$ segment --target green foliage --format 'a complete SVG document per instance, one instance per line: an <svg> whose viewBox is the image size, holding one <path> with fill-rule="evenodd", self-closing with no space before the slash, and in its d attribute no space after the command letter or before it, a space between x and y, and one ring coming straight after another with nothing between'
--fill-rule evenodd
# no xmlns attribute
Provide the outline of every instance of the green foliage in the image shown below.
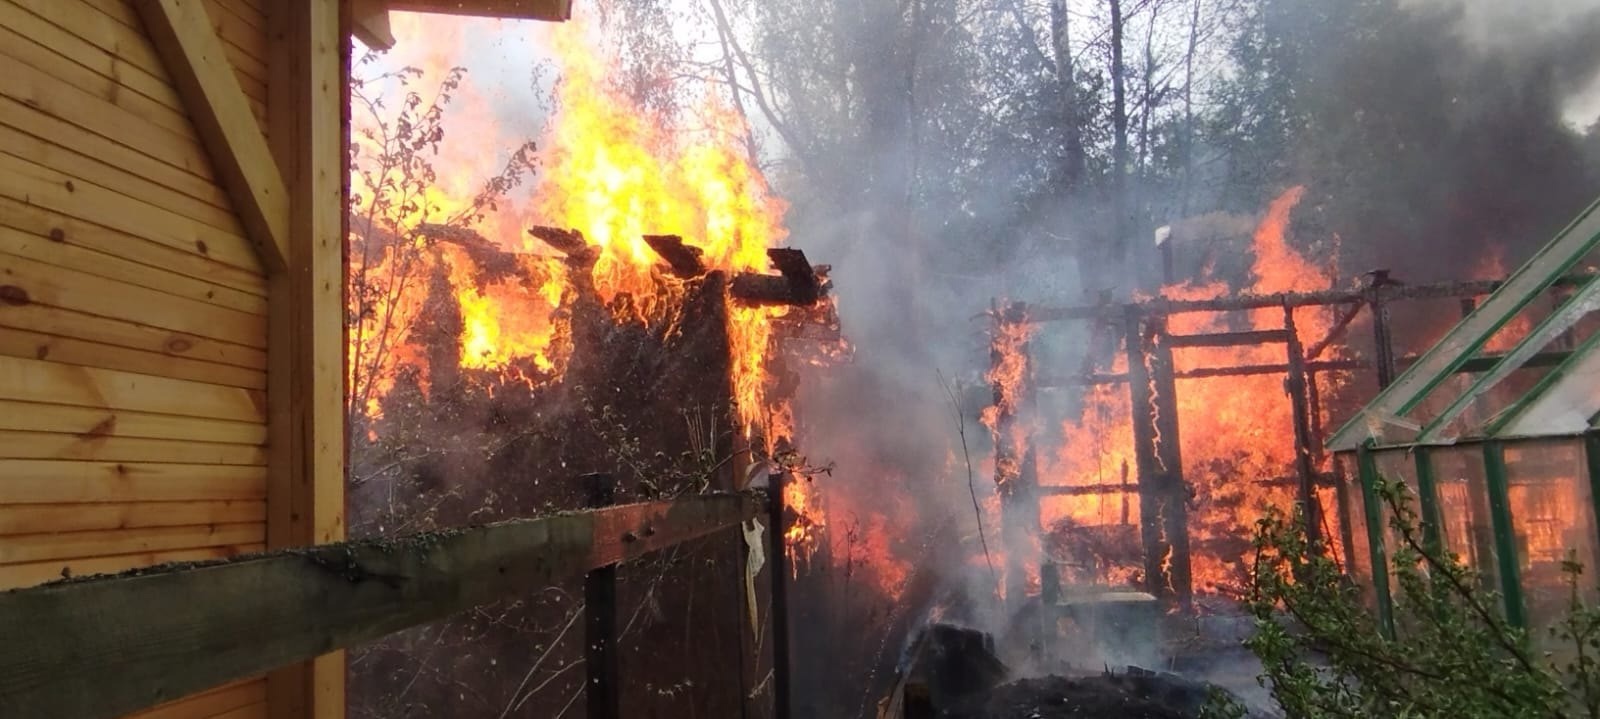
<svg viewBox="0 0 1600 719"><path fill-rule="evenodd" d="M1507 623L1498 594L1485 589L1480 576L1425 536L1405 484L1379 481L1377 489L1389 514L1386 539L1393 596L1394 638L1387 636L1366 595L1323 548L1308 545L1301 514L1272 511L1257 524L1255 578L1247 604L1257 623L1257 633L1245 643L1263 663L1263 682L1287 716L1296 719L1348 717L1484 718L1600 716L1600 610L1585 605L1581 592L1583 567L1573 559L1564 564L1570 594L1568 612L1548 629L1548 640L1537 649L1530 633ZM1240 709L1227 701L1215 701L1212 716L1226 716Z"/></svg>

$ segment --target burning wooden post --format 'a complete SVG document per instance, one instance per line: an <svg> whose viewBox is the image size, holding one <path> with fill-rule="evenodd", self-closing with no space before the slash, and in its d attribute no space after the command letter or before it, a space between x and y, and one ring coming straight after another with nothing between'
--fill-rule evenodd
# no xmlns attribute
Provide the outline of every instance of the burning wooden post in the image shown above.
<svg viewBox="0 0 1600 719"><path fill-rule="evenodd" d="M1295 465L1299 480L1299 501L1305 514L1309 546L1316 547L1321 543L1322 515L1317 492L1317 478L1313 456L1315 440L1312 433L1313 410L1309 405L1309 388L1303 353L1295 322L1294 308L1286 305L1284 309L1284 324L1287 335L1287 354L1289 370L1285 386L1291 402L1295 447Z"/></svg>
<svg viewBox="0 0 1600 719"><path fill-rule="evenodd" d="M1155 492L1159 498L1155 507L1165 544L1170 549L1165 558L1166 580L1182 610L1189 611L1192 606L1192 575L1187 513L1189 490L1184 478L1175 377L1175 364L1172 352L1174 336L1167 333L1166 318L1162 317L1148 322L1148 352L1154 397L1150 409L1154 413L1155 443L1154 453L1157 464ZM1141 513L1150 505L1141 505Z"/></svg>
<svg viewBox="0 0 1600 719"><path fill-rule="evenodd" d="M1007 550L1004 593L1007 603L1018 606L1027 593L1027 562L1038 557L1037 544L1040 534L1036 459L1027 440L1028 430L1018 422L1030 384L1027 305L1019 302L991 310L991 366L986 375L993 392L992 405L984 410L984 424L990 429L995 448L995 482L1001 508L1002 538Z"/></svg>
<svg viewBox="0 0 1600 719"><path fill-rule="evenodd" d="M1126 315L1124 334L1126 344L1127 370L1138 494L1140 502L1140 526L1144 557L1144 582L1151 592L1161 598L1167 595L1163 561L1169 549L1163 540L1159 506L1161 500L1157 485L1156 430L1152 403L1153 390L1145 347L1143 324L1138 313L1131 310Z"/></svg>
<svg viewBox="0 0 1600 719"><path fill-rule="evenodd" d="M1373 320L1377 384L1380 390L1387 388L1395 379L1397 370L1392 334L1390 314L1385 296L1378 290L1398 283L1390 279L1388 270L1376 270L1368 274L1370 278L1368 300Z"/></svg>

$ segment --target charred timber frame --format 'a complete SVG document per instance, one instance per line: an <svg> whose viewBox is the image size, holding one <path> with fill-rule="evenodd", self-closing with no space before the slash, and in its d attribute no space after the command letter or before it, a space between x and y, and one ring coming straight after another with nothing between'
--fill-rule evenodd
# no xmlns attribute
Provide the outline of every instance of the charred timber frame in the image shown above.
<svg viewBox="0 0 1600 719"><path fill-rule="evenodd" d="M1099 319L1122 320L1130 311L1140 316L1163 316L1200 312L1221 312L1276 308L1285 306L1298 307L1369 303L1377 299L1387 302L1394 300L1441 299L1482 296L1493 292L1504 282L1499 280L1411 285L1396 283L1346 290L1332 290L1262 294L1241 294L1204 300L1179 300L1162 297L1136 302L1119 304L1112 303L1067 307L1031 306L1027 320L1033 323ZM1557 287L1579 285L1588 282L1590 275L1574 275L1557 280Z"/></svg>
<svg viewBox="0 0 1600 719"><path fill-rule="evenodd" d="M492 601L734 527L766 510L759 495L740 493L625 505L396 538L362 540L291 549L197 565L171 565L0 593L0 677L0 716L110 718L367 641Z"/></svg>
<svg viewBox="0 0 1600 719"><path fill-rule="evenodd" d="M1399 370L1417 361L1416 356L1396 357L1387 306L1394 301L1459 298L1466 312L1476 297L1496 291L1504 281L1485 281L1408 285L1392 280L1387 271L1370 272L1367 286L1349 290L1236 295L1202 300L1153 299L1119 304L1102 299L1098 304L1072 307L1031 307L1017 321L1032 323L1091 320L1094 338L1106 327L1122 327L1128 370L1124 373L1093 373L1091 351L1077 375L1029 375L1031 389L1127 383L1129 392L1146 573L1152 593L1169 596L1186 606L1191 593L1186 509L1188 490L1182 475L1175 380L1280 374L1286 376L1285 389L1294 407L1295 477L1266 483L1296 487L1297 499L1311 518L1311 539L1320 540L1323 526L1318 488L1344 489L1338 477L1316 470L1323 460L1318 373L1373 369L1380 389L1391 383ZM1188 335L1166 333L1167 318L1176 314L1233 312L1274 308L1284 311L1284 328ZM1175 369L1172 348L1254 346L1285 343L1285 363ZM1372 313L1377 350L1373 360L1317 359L1340 339L1365 310ZM1346 306L1326 335L1306 348L1298 333L1294 313L1298 307ZM1125 494L1131 489L1124 485L1047 485L1034 488L1035 497ZM1561 363L1571 352L1551 351L1534 354L1523 366L1548 366ZM1485 372L1501 359L1491 355L1468 359L1457 371L1461 373ZM1572 275L1555 282L1558 289L1587 283L1589 275ZM1341 515L1341 541L1347 553L1353 546L1347 519Z"/></svg>

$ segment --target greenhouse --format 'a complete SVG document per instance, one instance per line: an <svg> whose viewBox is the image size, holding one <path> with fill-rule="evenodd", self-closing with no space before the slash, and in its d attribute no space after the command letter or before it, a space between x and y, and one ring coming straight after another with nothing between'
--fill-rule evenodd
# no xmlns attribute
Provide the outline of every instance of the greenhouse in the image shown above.
<svg viewBox="0 0 1600 719"><path fill-rule="evenodd" d="M1571 603L1571 588L1563 568L1572 552L1585 569L1586 600L1595 600L1593 576L1600 564L1595 483L1600 476L1600 324L1591 314L1600 306L1593 255L1600 242L1600 202L1587 209L1398 376L1327 441L1350 487L1339 493L1342 547L1352 574L1370 589L1383 623L1392 631L1393 586L1391 572L1371 572L1372 567L1386 567L1399 539L1389 527L1390 511L1374 490L1379 476L1416 490L1424 541L1436 542L1479 574L1504 599L1506 617L1514 624L1538 631L1561 617ZM1534 300L1552 295L1560 299L1554 306Z"/></svg>

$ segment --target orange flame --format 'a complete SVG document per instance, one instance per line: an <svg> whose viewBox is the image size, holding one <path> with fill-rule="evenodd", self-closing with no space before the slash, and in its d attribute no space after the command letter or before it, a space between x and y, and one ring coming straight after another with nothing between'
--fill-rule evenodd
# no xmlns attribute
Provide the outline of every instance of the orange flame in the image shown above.
<svg viewBox="0 0 1600 719"><path fill-rule="evenodd" d="M446 277L461 318L458 366L539 382L560 377L565 365L566 308L576 285L589 286L618 313L616 321L672 321L686 294L685 282L661 270L664 262L644 240L645 234L676 234L696 250L707 270L731 273L769 271L768 250L785 242L784 204L771 189L742 140L749 133L742 116L716 94L707 94L678 121L652 114L615 84L617 59L603 53L596 28L580 21L539 29L561 68L555 112L538 144L541 165L529 198L510 197L516 210L473 216L478 179L486 174L484 145L508 139L484 97L467 84L453 90L465 107L451 114L452 138L466 135L482 141L476 146L445 142L431 186L385 206L382 226L405 230L362 240L376 249L361 268L365 275L383 281L381 295L351 307L362 315L351 337L352 374L363 389L356 408L372 419L381 416L382 401L407 366L426 370L431 356L414 332L430 323L428 304L435 277ZM780 438L793 435L792 411L787 402L768 396L770 361L776 346L774 324L788 309L729 304L727 321L733 413L746 440L762 440L770 457ZM569 264L544 254L545 248L524 233L529 224L576 229L596 252L590 282L576 283ZM823 516L809 481L790 482L787 502L801 518L788 538L795 555L808 560L822 540ZM515 272L487 268L474 252L416 231L424 222L475 231L516 264ZM460 46L465 37L452 21L398 14L396 33L434 38L422 46ZM380 133L370 134L352 133L364 157L382 154ZM429 75L442 78L449 58L435 51L419 59ZM425 371L417 373L423 392L431 392ZM372 197L355 211L377 211ZM524 366L537 370L538 378L521 376ZM624 294L630 302L611 302Z"/></svg>
<svg viewBox="0 0 1600 719"><path fill-rule="evenodd" d="M994 390L994 402L982 410L979 421L990 430L997 449L997 464L996 481L1003 484L1018 476L1028 432L1016 419L1024 399L1021 395L1028 371L1027 343L1033 331L1033 325L996 314L996 319L991 344L992 364L984 376Z"/></svg>
<svg viewBox="0 0 1600 719"><path fill-rule="evenodd" d="M730 272L766 272L768 248L780 245L787 235L781 221L785 209L739 141L747 131L741 117L715 95L707 96L692 115L697 125L692 132L648 113L610 81L615 60L597 51L596 32L579 21L549 30L550 44L563 71L557 90L557 110L540 144L544 166L533 192L529 219L492 213L474 225L494 244L516 254L532 283L515 278L483 279L479 264L467 254L442 245L422 249L422 241L404 253L414 280L384 300L368 322L403 328L418 322L427 282L415 281L441 266L447 273L463 318L460 364L466 368L501 370L530 360L539 370L558 373L564 361L554 343L569 282L565 265L538 254L543 248L521 233L524 221L579 230L598 253L592 283L605 302L628 293L636 320L663 320L683 299L683 283L659 271L662 260L642 239L648 233L678 234L699 251L706 268ZM788 429L788 409L767 401L767 365L773 342L772 322L783 310L732 306L729 319L733 398L746 437L760 432L770 444ZM471 203L471 172L445 169L423 196L392 210L392 225L405 228L462 216ZM401 338L383 352L353 348L353 354L374 354L367 369L373 375L366 412L375 417L400 365L423 365L421 354ZM468 116L468 126L494 137L499 134ZM469 105L483 104L478 95L462 89ZM444 58L430 56L424 64L440 70ZM400 27L417 31L408 15ZM358 142L373 143L357 132Z"/></svg>
<svg viewBox="0 0 1600 719"><path fill-rule="evenodd" d="M554 46L564 70L554 128L543 144L548 165L535 194L535 213L548 224L579 229L600 254L592 274L596 288L607 302L623 291L635 297L640 313L657 314L680 299L672 282L662 283L657 256L642 239L648 233L675 233L700 250L706 266L731 272L768 270L767 249L781 244L788 235L781 221L786 208L737 141L748 132L741 117L715 95L707 95L695 118L704 125L692 133L652 119L609 80L613 64L593 51L592 35L580 24L554 33ZM732 344L734 399L747 435L759 429L772 441L772 414L765 397L773 318L782 314L778 309L733 307L728 327Z"/></svg>
<svg viewBox="0 0 1600 719"><path fill-rule="evenodd" d="M1242 543L1265 505L1285 506L1294 496L1288 483L1265 484L1262 480L1292 476L1295 457L1292 406L1284 394L1284 375L1266 375L1178 380L1176 391L1184 479L1195 494L1189 514L1192 573L1197 590L1228 586L1240 580ZM1097 537L1103 548L1113 551L1136 539L1139 516L1137 465L1133 452L1132 424L1126 385L1101 385L1086 391L1080 416L1064 421L1060 449L1040 473L1047 483L1102 487L1101 493L1048 498L1041 507L1045 526L1063 526ZM1246 290L1260 294L1328 289L1331 275L1292 248L1286 240L1291 212L1304 195L1304 187L1293 187L1274 200L1254 233L1253 284ZM1236 313L1189 313L1170 316L1167 330L1175 335L1282 329L1283 310L1270 309ZM1284 363L1283 344L1257 346L1180 348L1173 351L1178 369ZM1231 291L1223 281L1203 280L1165 287L1161 295L1175 299L1210 299ZM1322 310L1296 312L1296 329L1307 344L1322 338L1331 328L1335 319ZM1130 551L1123 556L1134 564L1098 567L1100 581L1126 581L1136 569L1138 555ZM1343 378L1326 373L1320 378L1325 389ZM1069 563L1093 564L1088 557L1071 557ZM1124 369L1127 359L1120 356L1114 369Z"/></svg>

